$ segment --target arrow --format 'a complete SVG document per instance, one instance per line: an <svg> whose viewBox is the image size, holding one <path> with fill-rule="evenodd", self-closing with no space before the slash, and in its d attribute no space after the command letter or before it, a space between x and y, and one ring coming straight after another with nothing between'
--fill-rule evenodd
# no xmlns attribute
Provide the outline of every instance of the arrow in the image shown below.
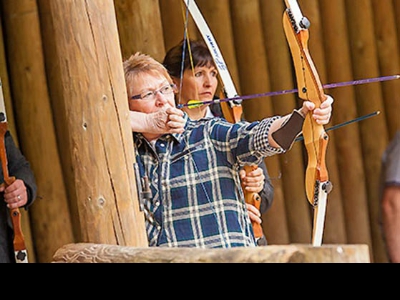
<svg viewBox="0 0 400 300"><path fill-rule="evenodd" d="M179 108L186 106L190 107L194 106L198 106L201 104L205 105L210 104L223 102L234 101L238 101L256 98L270 96L282 95L286 94L297 93L299 89L292 89L288 90L285 90L248 95L242 96L237 96L229 98L217 99L203 102L199 101L193 102L195 103L179 104L176 106ZM386 76L373 78L363 79L358 80L327 84L323 85L323 88L326 89L340 87L370 83L376 82L380 82L393 80L400 79L400 75L389 75L391 76Z"/></svg>

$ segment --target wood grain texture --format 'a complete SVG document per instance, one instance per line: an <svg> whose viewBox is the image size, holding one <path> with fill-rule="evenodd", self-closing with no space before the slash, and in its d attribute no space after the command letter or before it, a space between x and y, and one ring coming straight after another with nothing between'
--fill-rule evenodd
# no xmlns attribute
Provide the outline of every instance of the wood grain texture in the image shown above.
<svg viewBox="0 0 400 300"><path fill-rule="evenodd" d="M118 27L119 38L125 42L121 44L122 58L127 59L131 55L138 51L152 56L156 59L161 61L165 53L163 32L159 4L157 0L150 0L146 1L136 0L130 1L114 1ZM140 18L134 17L136 15L140 15Z"/></svg>
<svg viewBox="0 0 400 300"><path fill-rule="evenodd" d="M384 108L382 89L381 84L368 84L355 87L356 97L357 109L358 115L365 115L374 111L381 111L381 113L377 118L363 121L359 123L362 143L363 162L366 178L366 182L371 230L372 243L374 255L374 261L378 262L382 262L386 260L386 256L379 222L380 218L379 195L379 176L381 168L381 156L388 142L388 130L385 122L386 116ZM348 20L349 35L353 74L355 78L371 78L379 76L379 65L376 41L375 28L376 25L373 19L373 8L370 0L359 0L357 7L345 0L346 13Z"/></svg>
<svg viewBox="0 0 400 300"><path fill-rule="evenodd" d="M52 253L60 246L74 241L71 218L69 211L68 202L56 139L44 65L44 59L39 20L38 9L35 1L29 0L22 1L2 1L2 7L5 13L5 27L8 37L18 37L8 43L8 53L10 62L15 61L19 63L9 65L10 77L13 81L12 90L15 118L18 123L18 136L20 149L30 163L36 178L37 188L37 198L29 211L29 215L32 225L32 234L35 238L36 261L41 262L50 262ZM28 251L29 260L34 257L33 251ZM29 238L30 234L24 227L23 233ZM28 215L24 210L21 215ZM29 53L25 52L29 48Z"/></svg>
<svg viewBox="0 0 400 300"><path fill-rule="evenodd" d="M195 40L200 38L200 34L190 14L186 11L186 7L182 0L159 0L161 17L162 22L162 26L164 37L165 52L166 51L175 46L183 40L184 36L185 26L187 26L186 36L191 39ZM121 40L121 43L125 42Z"/></svg>
<svg viewBox="0 0 400 300"><path fill-rule="evenodd" d="M370 227L370 223L368 213L368 201L365 182L365 176L363 165L361 143L359 133L359 124L357 123L330 132L330 137L335 137L336 141L334 149L330 148L331 150L336 152L338 166L340 174L339 178L341 189L341 196L344 214L344 221L347 237L347 242L352 244L363 243L372 246ZM351 58L344 4L345 0L332 1L326 0L319 1L321 14L323 35L325 40L324 47L327 69L326 67L327 79L328 83L337 82L350 81L354 78L351 66ZM327 93L333 96L335 100L333 105L334 111L332 118L332 124L340 124L358 117L357 106L354 87L350 86L341 88L331 89L327 90Z"/></svg>
<svg viewBox="0 0 400 300"><path fill-rule="evenodd" d="M379 65L379 72L382 74L400 74L400 46L394 36L396 36L396 18L394 6L393 6L391 1L383 1L371 0L374 19L377 50L377 57ZM400 120L399 116L400 108L400 83L397 81L390 81L388 82L382 82L382 88L383 98L386 115L389 140L393 139L400 126Z"/></svg>
<svg viewBox="0 0 400 300"><path fill-rule="evenodd" d="M253 248L210 249L188 248L161 248L155 247L143 248L129 247L101 244L80 243L76 244L68 244L57 250L53 258L53 263L370 263L368 246L364 245L324 245L320 247L313 247L309 245L303 245L299 244L287 245L262 246Z"/></svg>
<svg viewBox="0 0 400 300"><path fill-rule="evenodd" d="M145 234L143 213L139 212L139 207L135 176L133 168L134 156L126 89L122 65L122 60L113 1L47 1L39 1L43 22L43 30L46 37L45 41L47 73L52 74L49 84L54 109L61 122L56 124L58 137L62 144L62 154L64 167L69 181L68 189L77 208L81 234L79 240L91 242L136 246L147 246L147 238Z"/></svg>

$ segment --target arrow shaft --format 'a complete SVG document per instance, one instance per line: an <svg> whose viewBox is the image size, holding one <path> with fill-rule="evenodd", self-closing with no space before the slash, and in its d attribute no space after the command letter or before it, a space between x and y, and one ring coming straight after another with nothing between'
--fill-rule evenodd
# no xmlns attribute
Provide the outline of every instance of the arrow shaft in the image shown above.
<svg viewBox="0 0 400 300"><path fill-rule="evenodd" d="M209 101L200 102L196 102L196 105L202 104L204 105L223 102L234 101L238 101L257 98L271 96L275 96L294 93L298 93L298 89L288 89L290 90L285 90L270 92L254 94L241 96L237 96L229 98L217 99ZM323 85L323 89L327 89L355 85L359 85L368 83L388 81L393 80L400 79L400 75L390 75L392 76L387 76L372 78L362 79L358 80L327 84ZM193 104L180 104L177 108L181 108L185 106L193 106Z"/></svg>

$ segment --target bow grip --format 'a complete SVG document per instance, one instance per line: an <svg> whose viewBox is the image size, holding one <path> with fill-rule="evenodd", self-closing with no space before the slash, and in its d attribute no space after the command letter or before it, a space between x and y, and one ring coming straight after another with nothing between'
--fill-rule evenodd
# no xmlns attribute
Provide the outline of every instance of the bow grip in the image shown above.
<svg viewBox="0 0 400 300"><path fill-rule="evenodd" d="M258 193L254 193L246 192L242 183L242 187L244 192L245 198L245 202L254 206L255 207L259 210L260 210L261 198L259 194ZM263 237L263 230L260 224L256 222L252 221L252 223L254 234L257 240ZM256 165L249 166L247 165L243 167L246 172L246 174L250 173L252 171L257 169L259 167Z"/></svg>

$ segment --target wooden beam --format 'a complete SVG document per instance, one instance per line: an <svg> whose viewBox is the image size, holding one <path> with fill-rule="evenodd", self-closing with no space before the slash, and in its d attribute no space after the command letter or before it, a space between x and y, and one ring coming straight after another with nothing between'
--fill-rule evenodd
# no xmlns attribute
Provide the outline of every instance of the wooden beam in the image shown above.
<svg viewBox="0 0 400 300"><path fill-rule="evenodd" d="M308 244L274 245L251 248L210 249L188 248L164 248L156 247L142 248L102 244L84 243L79 243L75 244L68 244L60 248L55 254L53 258L53 263L370 263L368 245L324 245L320 247L314 247Z"/></svg>

